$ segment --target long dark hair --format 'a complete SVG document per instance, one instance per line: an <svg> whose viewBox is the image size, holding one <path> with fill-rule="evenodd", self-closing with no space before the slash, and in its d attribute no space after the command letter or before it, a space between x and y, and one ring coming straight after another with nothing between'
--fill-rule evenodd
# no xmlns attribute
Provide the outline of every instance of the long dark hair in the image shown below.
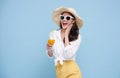
<svg viewBox="0 0 120 78"><path fill-rule="evenodd" d="M76 23L77 22L74 22L69 34L69 41L73 41L77 39L79 34L79 29ZM75 19L76 18L73 16L74 15L68 12L63 12L61 15L65 13L69 13L72 17L74 17L74 21ZM62 30L62 25L60 21L60 27ZM63 41L64 41L64 40L63 39Z"/></svg>

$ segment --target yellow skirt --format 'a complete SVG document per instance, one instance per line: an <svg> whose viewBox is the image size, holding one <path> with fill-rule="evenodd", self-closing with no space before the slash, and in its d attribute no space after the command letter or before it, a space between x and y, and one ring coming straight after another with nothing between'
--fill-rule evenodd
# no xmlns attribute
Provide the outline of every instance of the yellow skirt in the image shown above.
<svg viewBox="0 0 120 78"><path fill-rule="evenodd" d="M82 78L82 75L78 66L74 60L65 60L67 61L62 61L64 62L62 66L58 61L58 64L56 66L56 78Z"/></svg>

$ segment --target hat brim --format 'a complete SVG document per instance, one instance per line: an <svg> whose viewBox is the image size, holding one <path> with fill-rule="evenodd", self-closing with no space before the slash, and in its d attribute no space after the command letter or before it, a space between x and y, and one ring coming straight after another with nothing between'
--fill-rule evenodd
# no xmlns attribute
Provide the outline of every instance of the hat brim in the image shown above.
<svg viewBox="0 0 120 78"><path fill-rule="evenodd" d="M59 7L61 8L57 8L57 9L53 11L52 17L53 21L57 24L56 25L60 26L60 20L59 15L61 15L61 13L65 12L69 12L70 13L75 17L77 26L79 27L77 28L81 28L83 24L83 19L82 21L81 16L80 18L76 11L72 8Z"/></svg>

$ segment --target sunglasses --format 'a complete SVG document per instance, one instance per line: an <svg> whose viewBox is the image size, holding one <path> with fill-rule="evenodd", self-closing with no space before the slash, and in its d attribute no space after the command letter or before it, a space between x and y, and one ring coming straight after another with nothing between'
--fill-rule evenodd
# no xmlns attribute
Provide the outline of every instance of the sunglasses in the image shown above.
<svg viewBox="0 0 120 78"><path fill-rule="evenodd" d="M60 19L63 20L64 19L69 20L75 18L71 16L68 16L60 15Z"/></svg>

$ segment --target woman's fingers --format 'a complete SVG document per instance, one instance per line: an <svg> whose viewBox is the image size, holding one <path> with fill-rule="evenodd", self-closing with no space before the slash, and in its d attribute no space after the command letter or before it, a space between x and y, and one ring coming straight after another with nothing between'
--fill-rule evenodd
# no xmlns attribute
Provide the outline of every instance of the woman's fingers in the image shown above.
<svg viewBox="0 0 120 78"><path fill-rule="evenodd" d="M53 52L48 52L48 54L51 58L53 56Z"/></svg>
<svg viewBox="0 0 120 78"><path fill-rule="evenodd" d="M65 35L68 35L73 25L74 24L69 24L65 32Z"/></svg>
<svg viewBox="0 0 120 78"><path fill-rule="evenodd" d="M47 50L50 50L52 47L52 45L48 44L47 45Z"/></svg>
<svg viewBox="0 0 120 78"><path fill-rule="evenodd" d="M48 44L47 45L48 54L51 58L53 55L53 53L51 51L52 45Z"/></svg>

